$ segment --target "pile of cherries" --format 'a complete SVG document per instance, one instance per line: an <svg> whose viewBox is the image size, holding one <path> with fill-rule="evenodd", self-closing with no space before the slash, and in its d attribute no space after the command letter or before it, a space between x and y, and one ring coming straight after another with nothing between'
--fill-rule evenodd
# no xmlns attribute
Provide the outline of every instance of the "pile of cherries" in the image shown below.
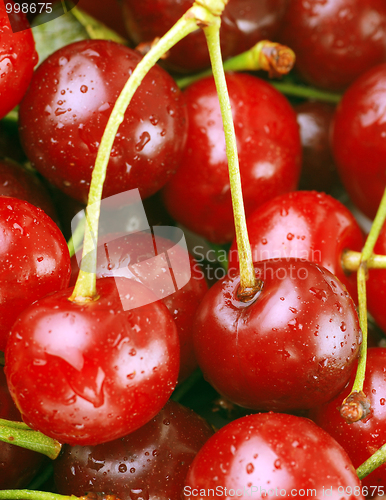
<svg viewBox="0 0 386 500"><path fill-rule="evenodd" d="M297 56L294 71L277 84L261 71L227 72L226 79L233 119L250 252L241 251L243 220L235 209L238 200L228 169L229 153L215 79L210 75L195 76L211 66L203 28L195 30L179 42L146 74L122 116L122 121L108 155L106 176L92 175L104 147L102 138L119 95L147 51L192 7L193 0L124 0L115 5L117 31L125 20L128 43L88 38L64 46L39 63L33 36L21 4L8 0L0 5L0 352L0 488L0 498L26 498L20 488L48 489L62 495L103 494L126 500L140 500L220 497L266 498L270 496L351 499L386 495L386 464L371 471L364 463L386 443L386 306L386 198L386 2L374 0L228 0L221 16L220 42L223 58L228 61L264 39L290 46ZM85 244L95 236L91 201L100 188L105 223L90 252L73 247L82 224L75 214L87 208ZM121 194L138 190L146 212L147 227L129 218L122 227L116 222L127 209ZM162 235L161 226L178 226L186 232L190 252ZM362 253L373 218L380 232L369 259ZM221 2L203 0L194 5L213 14ZM366 274L366 293L358 291L357 270ZM356 311L367 306L371 321L367 350L367 320ZM363 391L357 384L367 354ZM101 11L92 3L93 14L105 18ZM353 395L361 401L350 407ZM18 126L11 118L18 112ZM79 226L71 233L71 221Z"/></svg>

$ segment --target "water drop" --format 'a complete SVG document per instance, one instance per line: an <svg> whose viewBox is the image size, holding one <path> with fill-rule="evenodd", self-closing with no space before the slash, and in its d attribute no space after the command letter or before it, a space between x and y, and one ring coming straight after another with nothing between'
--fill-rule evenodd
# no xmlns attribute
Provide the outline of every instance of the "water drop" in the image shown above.
<svg viewBox="0 0 386 500"><path fill-rule="evenodd" d="M124 464L120 464L118 467L118 471L121 473L123 473L127 472L127 466Z"/></svg>
<svg viewBox="0 0 386 500"><path fill-rule="evenodd" d="M83 93L87 93L88 89L89 88L85 85L83 85L80 87L80 91Z"/></svg>
<svg viewBox="0 0 386 500"><path fill-rule="evenodd" d="M254 472L254 467L252 463L248 463L246 467L246 470L247 474L250 474Z"/></svg>
<svg viewBox="0 0 386 500"><path fill-rule="evenodd" d="M276 461L275 459L274 466L276 469L281 469L281 463L280 459L277 459Z"/></svg>
<svg viewBox="0 0 386 500"><path fill-rule="evenodd" d="M294 234L292 233L288 233L287 235L287 239L290 240L292 240L294 238Z"/></svg>
<svg viewBox="0 0 386 500"><path fill-rule="evenodd" d="M142 151L146 145L151 139L150 134L146 131L142 133L139 140L136 144L135 147L136 151Z"/></svg>

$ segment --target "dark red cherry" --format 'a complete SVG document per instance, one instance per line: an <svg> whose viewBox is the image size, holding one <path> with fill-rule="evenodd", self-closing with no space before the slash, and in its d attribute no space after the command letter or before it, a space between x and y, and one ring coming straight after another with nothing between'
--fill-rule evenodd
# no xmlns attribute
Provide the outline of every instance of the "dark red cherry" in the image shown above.
<svg viewBox="0 0 386 500"><path fill-rule="evenodd" d="M181 165L177 173L166 186L163 191L165 206L173 217L189 229L213 242L222 243L231 241L234 236L234 226L229 177L222 120L214 80L210 77L201 80L190 86L185 93L188 106L189 124L189 134ZM275 90L271 85L256 77L245 74L227 74L227 80L235 127L245 208L247 216L261 204L277 195L296 189L300 174L301 160L301 149L299 131L295 113L284 96Z"/></svg>
<svg viewBox="0 0 386 500"><path fill-rule="evenodd" d="M264 414L257 414L244 417L232 422L221 429L207 441L194 460L189 470L184 489L185 499L195 499L214 498L221 495L225 498L263 499L271 497L278 498L282 497L289 498L300 497L321 499L326 497L342 500L364 499L361 490L360 482L349 458L341 446L327 433L308 419L291 415L270 413ZM208 490L215 491L217 495L209 494Z"/></svg>
<svg viewBox="0 0 386 500"><path fill-rule="evenodd" d="M205 378L221 394L234 403L251 409L289 411L311 408L329 400L341 390L349 378L359 351L361 335L354 303L338 279L325 269L311 262L292 259L275 259L255 264L256 277L260 280L262 288L250 302L241 302L237 297L240 281L239 276L225 278L210 289L199 307L194 324L194 343L197 359Z"/></svg>
<svg viewBox="0 0 386 500"><path fill-rule="evenodd" d="M22 144L28 157L39 172L55 185L69 195L83 202L87 201L91 175L100 141L109 117L119 94L133 70L141 59L139 53L119 44L104 40L85 40L65 46L47 58L35 73L28 91L20 107L20 133ZM132 100L118 133L112 150L103 191L104 198L137 187L143 198L151 195L163 186L178 167L187 132L186 113L183 96L170 76L159 67L154 67L145 78Z"/></svg>
<svg viewBox="0 0 386 500"><path fill-rule="evenodd" d="M336 276L344 283L355 301L357 296L356 281L356 273L346 274L343 269L341 261L344 250L348 249L361 251L364 241L361 229L351 212L339 201L326 194L313 191L299 191L282 195L271 200L255 211L247 220L248 232L252 250L252 257L254 262L270 259L294 257L303 260L310 260L326 268ZM237 247L234 241L229 253L229 269L238 269L239 265Z"/></svg>
<svg viewBox="0 0 386 500"><path fill-rule="evenodd" d="M28 485L31 480L37 472L44 461L44 457L42 454L29 450L1 441L0 442L0 489L22 488ZM0 367L0 418L15 421L22 421L21 416L12 399L8 389L4 372L3 367Z"/></svg>
<svg viewBox="0 0 386 500"><path fill-rule="evenodd" d="M274 39L279 30L286 6L286 0L230 0L226 6L222 15L221 33L220 37L223 58L225 59L249 49L260 40L267 39ZM123 14L129 35L135 44L151 42L157 37L164 35L193 4L193 0L144 0L140 2L133 0L123 0ZM206 41L201 29L189 35L170 50L168 56L162 63L170 70L182 72L193 72L211 66Z"/></svg>
<svg viewBox="0 0 386 500"><path fill-rule="evenodd" d="M27 201L43 210L54 220L57 218L55 208L48 192L42 183L34 173L24 168L15 162L8 159L2 159L0 162L0 196L5 196L17 198Z"/></svg>
<svg viewBox="0 0 386 500"><path fill-rule="evenodd" d="M68 286L71 271L69 253L66 242L59 229L49 216L42 210L23 200L7 197L0 197L0 285L1 289L0 306L0 351L5 349L11 328L19 314L33 302L53 292L64 289Z"/></svg>
<svg viewBox="0 0 386 500"><path fill-rule="evenodd" d="M285 14L281 36L281 41L291 47L296 54L296 66L302 78L312 85L331 90L340 90L344 89L363 73L373 66L386 61L386 3L382 0L291 0Z"/></svg>
<svg viewBox="0 0 386 500"><path fill-rule="evenodd" d="M139 428L155 416L166 403L176 384L179 367L179 348L177 332L173 319L164 305L158 302L156 296L142 284L126 278L105 278L97 281L98 299L84 303L76 303L69 300L73 289L67 289L37 301L20 315L13 327L6 351L6 374L10 391L27 424L62 443L87 445L110 441L123 436ZM138 308L143 303L148 304Z"/></svg>
<svg viewBox="0 0 386 500"><path fill-rule="evenodd" d="M55 473L55 483L59 493L64 494L81 496L90 491L112 493L122 500L133 500L133 497L165 500L181 498L186 475L192 461L207 439L213 435L213 430L204 420L192 411L173 401L169 401L156 417L139 429L121 439L95 446L77 446L73 447L65 446L61 455L54 463Z"/></svg>
<svg viewBox="0 0 386 500"><path fill-rule="evenodd" d="M28 87L32 77L34 68L38 61L38 57L33 36L27 20L25 14L12 12L8 17L7 11L9 6L14 6L14 2L10 0L6 2L0 2L0 120L20 102ZM14 30L11 29L10 17L13 26Z"/></svg>
<svg viewBox="0 0 386 500"><path fill-rule="evenodd" d="M363 390L371 404L371 416L363 421L359 421L352 424L347 424L340 415L339 409L343 401L350 393L354 380L353 375L345 390L329 402L309 413L310 418L337 440L349 455L355 467L359 466L384 444L385 440L386 417L385 412L386 399L384 390L385 378L386 348L375 347L368 350L366 369L366 373ZM386 487L386 465L382 465L362 480L363 486L367 488L369 496L373 496L378 493L378 487Z"/></svg>
<svg viewBox="0 0 386 500"><path fill-rule="evenodd" d="M180 368L179 381L183 380L192 373L197 366L193 348L192 329L192 322L198 306L208 289L204 275L195 259L184 249L167 238L152 235L148 232L139 232L126 235L119 234L107 235L99 239L97 257L97 277L120 276L133 277L151 289L159 296L175 320L178 332L180 345ZM72 259L73 270L71 284L75 284L79 269L76 255ZM170 282L165 278L170 275ZM178 287L178 282L184 284Z"/></svg>
<svg viewBox="0 0 386 500"><path fill-rule="evenodd" d="M337 170L332 155L329 138L329 131L331 123L335 110L335 106L327 103L316 101L308 101L294 106L300 130L300 134L303 154L302 155L302 166L301 175L299 183L299 189L327 192L337 183L338 177Z"/></svg>
<svg viewBox="0 0 386 500"><path fill-rule="evenodd" d="M378 208L386 183L386 172L384 164L384 158L386 154L386 64L381 64L371 69L354 82L345 93L337 108L332 127L331 140L333 153L341 179L353 203L368 217L373 218Z"/></svg>

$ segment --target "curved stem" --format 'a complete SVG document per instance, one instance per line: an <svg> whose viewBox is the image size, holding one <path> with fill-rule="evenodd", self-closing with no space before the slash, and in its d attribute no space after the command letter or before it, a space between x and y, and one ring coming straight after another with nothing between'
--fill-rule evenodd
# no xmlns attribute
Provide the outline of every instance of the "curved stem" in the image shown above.
<svg viewBox="0 0 386 500"><path fill-rule="evenodd" d="M96 251L98 235L98 225L103 186L111 151L117 131L124 118L124 115L132 97L146 75L161 57L166 52L180 40L197 29L199 24L209 24L214 22L215 16L204 7L194 4L185 14L151 49L139 63L125 85L115 104L109 119L98 150L95 166L93 171L86 211L86 222L81 269L72 295L69 300L80 302L97 299L96 280ZM204 3L214 3L215 10L225 5L225 0L204 0Z"/></svg>
<svg viewBox="0 0 386 500"><path fill-rule="evenodd" d="M70 496L57 494L55 493L41 491L31 490L0 490L0 499L15 500L74 500L79 498L72 495Z"/></svg>
<svg viewBox="0 0 386 500"><path fill-rule="evenodd" d="M204 32L206 36L215 81L220 104L226 143L226 152L228 160L232 202L235 224L237 245L240 258L240 284L241 292L248 290L255 290L257 285L247 229L241 184L235 132L230 102L222 62L219 37L220 19L217 24L204 28Z"/></svg>
<svg viewBox="0 0 386 500"><path fill-rule="evenodd" d="M336 104L340 102L342 96L341 94L324 91L310 87L290 83L280 82L270 82L274 87L282 93L289 96L298 97Z"/></svg>
<svg viewBox="0 0 386 500"><path fill-rule="evenodd" d="M1 420L0 425L0 441L1 441L28 449L45 455L52 459L56 459L61 450L61 444L57 441L48 437L41 433L28 428L22 427L23 423L19 422L13 422Z"/></svg>
<svg viewBox="0 0 386 500"><path fill-rule="evenodd" d="M372 472L378 467L386 462L386 444L385 444L380 448L367 460L356 469L356 472L360 480L364 478Z"/></svg>
<svg viewBox="0 0 386 500"><path fill-rule="evenodd" d="M270 76L280 76L288 73L293 67L295 60L295 54L291 49L278 43L262 40L250 49L223 62L224 71L253 71L264 70L269 72ZM202 72L180 78L176 80L178 86L182 89L199 80L212 74L211 68Z"/></svg>

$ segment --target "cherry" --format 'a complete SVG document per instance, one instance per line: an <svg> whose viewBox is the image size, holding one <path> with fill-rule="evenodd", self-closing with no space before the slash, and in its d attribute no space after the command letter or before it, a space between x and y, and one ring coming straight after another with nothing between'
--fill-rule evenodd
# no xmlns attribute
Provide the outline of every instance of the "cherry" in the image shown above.
<svg viewBox="0 0 386 500"><path fill-rule="evenodd" d="M322 2L318 0L291 0L285 14L281 36L281 41L292 48L296 54L296 67L304 80L313 85L330 90L342 90L352 83L359 76L374 65L386 61L386 6L383 0L326 0Z"/></svg>
<svg viewBox="0 0 386 500"><path fill-rule="evenodd" d="M0 441L0 489L19 488L26 487L35 475L44 461L44 457L42 454L35 452L7 443ZM0 367L0 418L17 421L21 421L21 416L12 399L8 389L4 372L3 367Z"/></svg>
<svg viewBox="0 0 386 500"><path fill-rule="evenodd" d="M287 411L306 409L325 402L342 390L352 371L361 341L361 335L354 303L338 279L325 269L311 262L292 259L275 259L256 263L255 270L260 289L252 300L244 303L238 296L240 276L228 277L211 287L198 309L194 326L194 342L197 359L205 377L219 393L238 405L253 409Z"/></svg>
<svg viewBox="0 0 386 500"><path fill-rule="evenodd" d="M25 14L12 12L8 18L6 4L15 4L12 0L0 3L0 33L1 37L0 48L0 114L0 119L13 109L21 100L27 89L32 77L34 67L38 61L38 57L35 47L34 39L27 20ZM12 30L11 23L16 29Z"/></svg>
<svg viewBox="0 0 386 500"><path fill-rule="evenodd" d="M330 126L336 107L328 103L313 101L307 101L294 106L300 130L300 134L303 154L302 169L299 185L299 189L328 192L337 184L338 178L337 170L331 153L329 138L329 132Z"/></svg>
<svg viewBox="0 0 386 500"><path fill-rule="evenodd" d="M223 243L231 241L235 233L231 199L229 175L222 121L214 80L210 76L191 85L185 92L188 107L189 125L188 139L180 168L163 190L163 196L166 208L175 219L192 231L203 236L212 242ZM227 74L227 81L236 133L245 208L247 215L263 203L275 196L295 189L300 175L301 157L301 149L298 126L295 114L285 97L275 90L271 85L256 77L245 74Z"/></svg>
<svg viewBox="0 0 386 500"><path fill-rule="evenodd" d="M155 292L166 306L173 317L177 327L180 345L180 368L179 381L185 380L197 367L197 362L193 351L192 322L198 306L208 289L205 278L196 260L190 255L186 266L187 251L167 238L152 235L146 231L127 235L109 234L99 239L97 254L97 278L112 276L134 277L139 281ZM165 269L177 282L187 283L181 287L177 287L171 283L172 289L167 289ZM72 259L72 273L71 284L75 285L79 270L75 255ZM177 281L174 273L179 273Z"/></svg>
<svg viewBox="0 0 386 500"><path fill-rule="evenodd" d="M157 414L167 401L176 384L179 366L179 348L176 328L173 319L164 305L156 301L156 296L142 284L125 278L104 278L97 281L98 299L79 303L71 300L72 289L67 289L37 301L20 315L13 327L6 351L6 374L10 391L27 424L62 443L90 445L113 440L123 436L142 426ZM136 308L141 302L148 305Z"/></svg>
<svg viewBox="0 0 386 500"><path fill-rule="evenodd" d="M371 408L371 416L365 420L356 422L352 424L347 424L340 415L339 408L343 401L349 394L354 378L350 382L343 392L327 403L311 411L309 417L336 439L346 451L350 457L355 467L359 466L384 444L384 431L386 423L385 414L385 405L386 401L384 391L386 348L369 348L367 355L366 374L363 391L370 400ZM369 496L373 496L377 491L379 486L386 487L386 465L382 465L362 480L363 485L368 488Z"/></svg>
<svg viewBox="0 0 386 500"><path fill-rule="evenodd" d="M122 45L104 40L82 40L62 48L47 58L39 67L35 73L28 91L20 106L20 137L27 155L36 169L52 183L69 195L85 203L87 199L91 176L101 138L114 104L128 77L141 59L138 53ZM186 111L183 97L172 78L162 68L154 67L145 78L135 95L117 135L109 162L103 193L104 197L137 187L143 197L149 196L161 188L178 167L186 136Z"/></svg>
<svg viewBox="0 0 386 500"><path fill-rule="evenodd" d="M347 249L361 251L364 241L361 230L353 215L342 203L326 194L313 191L298 191L279 196L269 201L255 211L247 220L248 232L252 249L253 262L269 259L286 258L292 257L304 260L310 260L326 268L336 276L345 284L355 301L357 297L355 273L351 274L345 272L342 267L342 254ZM239 269L238 254L235 241L229 251L229 270Z"/></svg>
<svg viewBox="0 0 386 500"><path fill-rule="evenodd" d="M24 200L42 209L55 221L57 217L55 208L52 199L43 184L35 174L27 170L15 162L8 159L2 159L0 162L0 196L5 196L12 197Z"/></svg>
<svg viewBox="0 0 386 500"><path fill-rule="evenodd" d="M58 492L62 494L74 494L80 496L90 491L116 494L121 500L133 500L133 498L155 498L167 500L171 498L180 498L183 490L184 481L189 467L196 454L213 432L210 426L200 417L192 411L173 401L169 401L163 409L147 424L130 434L114 441L95 446L86 446L64 447L61 456L54 462L55 474L55 482Z"/></svg>
<svg viewBox="0 0 386 500"><path fill-rule="evenodd" d="M375 320L377 324L381 327L384 332L386 332L386 313L384 305L385 304L386 288L386 269L372 269L367 272L369 272L368 279L366 283L367 291L367 302L369 311ZM380 233L374 248L374 253L382 255L386 255L386 227L383 227Z"/></svg>
<svg viewBox="0 0 386 500"><path fill-rule="evenodd" d="M341 446L327 433L307 419L290 415L270 413L247 416L234 421L221 429L207 441L194 460L189 470L184 488L185 498L190 499L194 498L201 499L210 497L221 496L228 498L237 497L258 499L270 497L287 497L321 498L328 497L342 500L363 498L360 483L349 458Z"/></svg>
<svg viewBox="0 0 386 500"><path fill-rule="evenodd" d="M386 98L386 64L382 64L373 68L364 74L353 83L345 93L337 108L333 123L331 139L333 154L343 183L354 204L368 217L373 218L378 208L386 182L386 176L383 159L386 152L386 148L384 138L386 134L385 116L386 112L384 103Z"/></svg>
<svg viewBox="0 0 386 500"><path fill-rule="evenodd" d="M0 226L1 230L0 261L0 284L1 288L0 311L0 350L5 350L10 330L18 315L34 301L50 293L66 288L69 282L71 268L68 249L64 238L56 224L40 209L22 200L2 196L0 200Z"/></svg>
<svg viewBox="0 0 386 500"><path fill-rule="evenodd" d="M263 39L273 39L279 30L286 6L286 0L230 0L222 13L221 38L221 46L224 59L250 49L254 44ZM193 4L193 0L181 0L177 2L170 0L148 0L140 2L133 0L123 0L123 14L129 35L135 44L151 42L157 37L164 35L173 25ZM192 72L211 66L204 33L200 30L189 35L172 48L163 63L169 70L183 72Z"/></svg>

